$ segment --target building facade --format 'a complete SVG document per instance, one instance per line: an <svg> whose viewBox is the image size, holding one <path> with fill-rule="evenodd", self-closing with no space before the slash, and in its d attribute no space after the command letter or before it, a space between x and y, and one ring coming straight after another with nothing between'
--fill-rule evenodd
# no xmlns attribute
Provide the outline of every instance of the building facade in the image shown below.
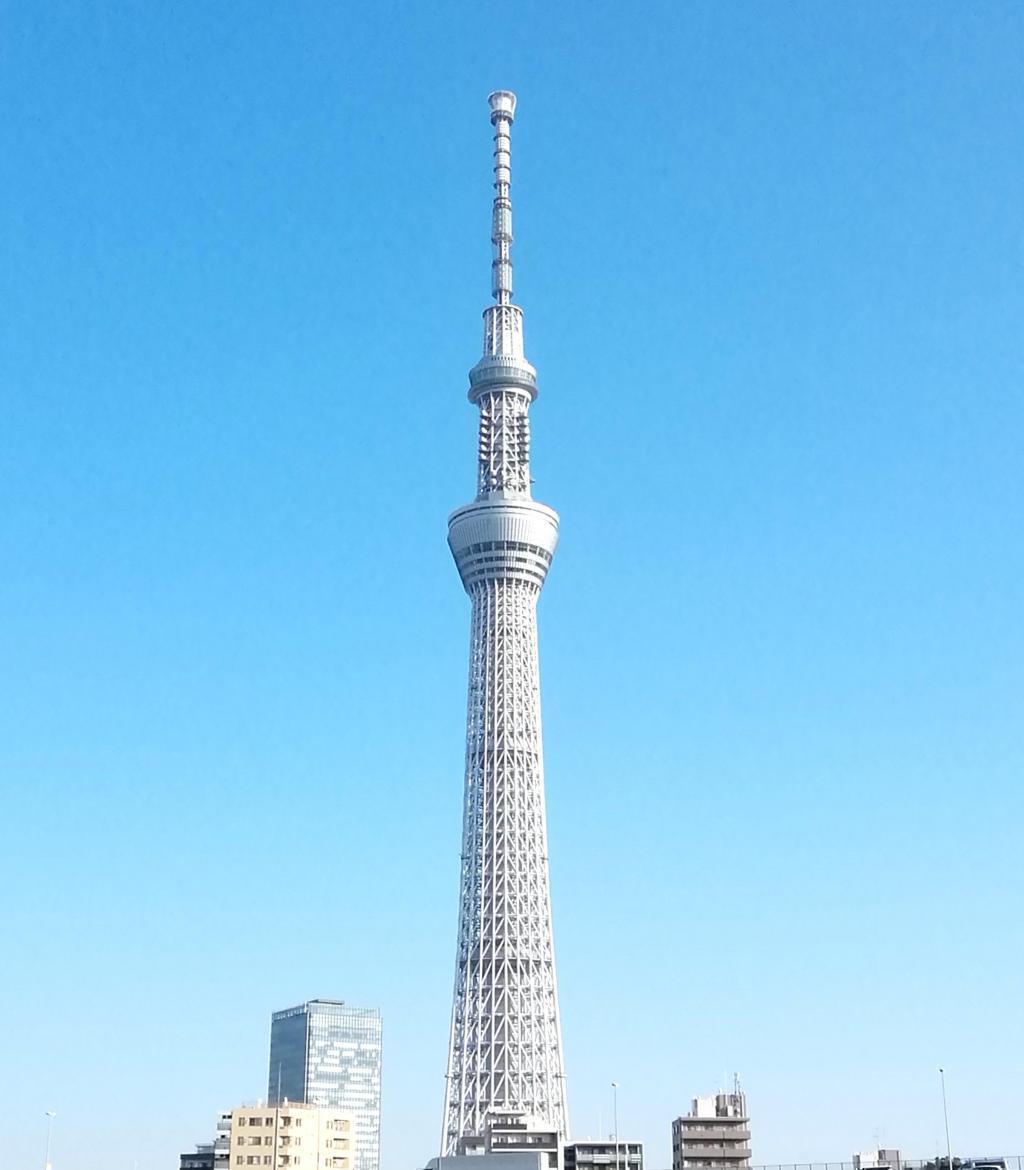
<svg viewBox="0 0 1024 1170"><path fill-rule="evenodd" d="M484 312L483 355L470 372L469 400L479 408L476 498L449 516L448 542L472 606L458 937L441 1146L447 1156L479 1144L490 1114L520 1114L539 1130L566 1137L568 1124L551 915L542 743L536 607L558 539L558 514L531 498L529 407L537 395L536 373L523 354L523 311L512 303L510 134L516 106L515 95L501 90L488 97L494 136L494 197L492 211L492 303Z"/></svg>
<svg viewBox="0 0 1024 1170"><path fill-rule="evenodd" d="M720 1170L734 1170L750 1166L750 1131L745 1094L740 1091L737 1083L734 1092L693 1098L690 1114L675 1119L672 1129L673 1149L673 1170L687 1170L692 1167L716 1168Z"/></svg>
<svg viewBox="0 0 1024 1170"><path fill-rule="evenodd" d="M854 1170L901 1170L902 1162L899 1149L891 1148L877 1148L869 1151L856 1153L853 1156L853 1164Z"/></svg>
<svg viewBox="0 0 1024 1170"><path fill-rule="evenodd" d="M230 1111L219 1115L217 1123L215 1138L213 1145L214 1160L213 1164L214 1170L228 1170L230 1163L230 1142L232 1119L232 1115Z"/></svg>
<svg viewBox="0 0 1024 1170"><path fill-rule="evenodd" d="M353 1116L355 1125L354 1170L379 1170L382 1027L379 1010L351 1006L343 1001L316 999L272 1014L268 1087L268 1100L273 1103L295 1102L341 1110Z"/></svg>
<svg viewBox="0 0 1024 1170"><path fill-rule="evenodd" d="M484 1161L468 1161L469 1158L486 1159L486 1170L562 1170L562 1142L557 1131L543 1126L538 1119L519 1112L490 1111L486 1116L482 1133L462 1140L458 1154L431 1159L425 1170L471 1170L476 1166L485 1166Z"/></svg>
<svg viewBox="0 0 1024 1170"><path fill-rule="evenodd" d="M643 1170L644 1160L642 1143L623 1140L581 1140L565 1144L563 1150L563 1170Z"/></svg>
<svg viewBox="0 0 1024 1170"><path fill-rule="evenodd" d="M214 1170L215 1164L214 1146L212 1142L203 1144L197 1144L194 1152L181 1154L179 1161L179 1170Z"/></svg>
<svg viewBox="0 0 1024 1170"><path fill-rule="evenodd" d="M219 1114L216 1130L215 1140L210 1143L197 1144L194 1152L180 1154L179 1170L229 1170L230 1136L232 1114L228 1112Z"/></svg>
<svg viewBox="0 0 1024 1170"><path fill-rule="evenodd" d="M353 1170L355 1124L352 1115L343 1111L296 1103L276 1106L245 1106L232 1111L229 1158L231 1170L254 1170L259 1167L263 1170Z"/></svg>

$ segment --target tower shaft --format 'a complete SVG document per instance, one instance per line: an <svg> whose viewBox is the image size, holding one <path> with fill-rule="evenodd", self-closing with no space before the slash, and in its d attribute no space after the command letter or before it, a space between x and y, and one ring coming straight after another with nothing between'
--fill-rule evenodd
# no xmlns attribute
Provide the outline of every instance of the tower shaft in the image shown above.
<svg viewBox="0 0 1024 1170"><path fill-rule="evenodd" d="M558 540L558 515L531 498L528 408L537 395L535 372L523 354L522 310L512 304L510 130L515 108L515 96L503 91L490 95L491 118L495 128L495 194L492 225L494 302L484 313L484 353L470 374L470 398L481 410L476 501L455 511L449 519L449 542L472 607L459 927L442 1144L445 1153L458 1153L461 1142L482 1136L488 1112L523 1112L545 1128L566 1135L568 1127L551 916L543 768L536 605Z"/></svg>

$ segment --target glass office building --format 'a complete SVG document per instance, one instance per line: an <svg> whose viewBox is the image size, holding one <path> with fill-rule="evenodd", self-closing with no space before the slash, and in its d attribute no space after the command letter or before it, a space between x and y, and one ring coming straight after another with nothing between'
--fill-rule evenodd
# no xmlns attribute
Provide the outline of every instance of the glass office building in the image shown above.
<svg viewBox="0 0 1024 1170"><path fill-rule="evenodd" d="M314 1000L272 1014L268 1092L268 1101L279 1104L285 1100L349 1111L355 1118L355 1147L354 1170L379 1170L381 1043L381 1018L378 1010L354 1007L338 1000Z"/></svg>

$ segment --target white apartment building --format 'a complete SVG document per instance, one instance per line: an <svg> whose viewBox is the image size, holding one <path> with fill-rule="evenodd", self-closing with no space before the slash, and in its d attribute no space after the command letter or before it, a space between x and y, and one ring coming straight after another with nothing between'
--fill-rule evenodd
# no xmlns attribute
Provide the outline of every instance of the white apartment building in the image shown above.
<svg viewBox="0 0 1024 1170"><path fill-rule="evenodd" d="M869 1151L854 1153L853 1158L854 1170L901 1170L902 1162L900 1150L892 1148L877 1148Z"/></svg>

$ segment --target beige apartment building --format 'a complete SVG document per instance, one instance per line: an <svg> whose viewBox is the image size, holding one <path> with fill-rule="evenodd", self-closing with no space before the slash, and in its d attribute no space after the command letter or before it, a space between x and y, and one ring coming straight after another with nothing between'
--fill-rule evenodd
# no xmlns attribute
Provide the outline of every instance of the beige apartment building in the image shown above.
<svg viewBox="0 0 1024 1170"><path fill-rule="evenodd" d="M284 1102L278 1106L244 1106L231 1112L229 1170L327 1170L353 1170L354 1119L351 1114L329 1108Z"/></svg>

